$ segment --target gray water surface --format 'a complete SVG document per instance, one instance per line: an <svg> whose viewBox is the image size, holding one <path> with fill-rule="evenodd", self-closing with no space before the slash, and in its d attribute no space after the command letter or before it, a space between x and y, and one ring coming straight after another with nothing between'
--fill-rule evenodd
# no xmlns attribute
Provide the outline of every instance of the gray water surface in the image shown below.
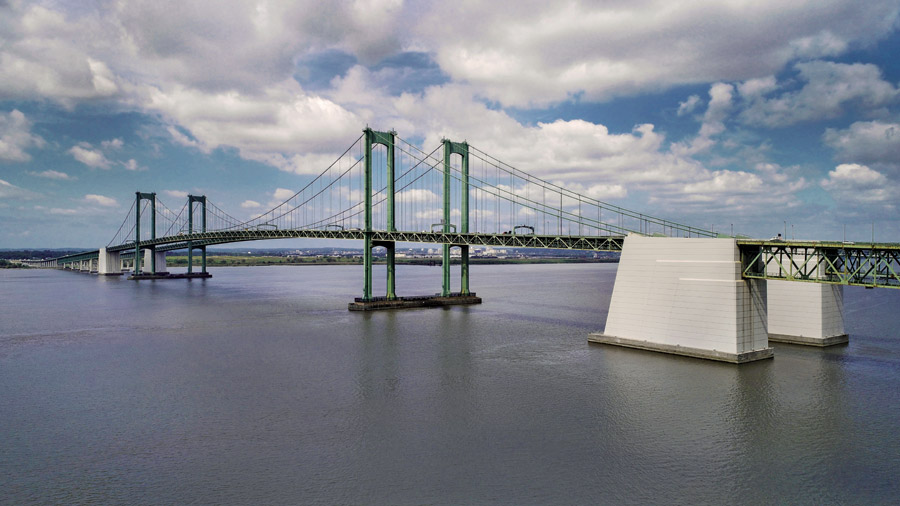
<svg viewBox="0 0 900 506"><path fill-rule="evenodd" d="M900 460L900 290L844 290L849 345L824 349L775 344L776 359L740 366L586 343L587 333L603 329L615 274L615 264L472 266L472 286L485 301L478 306L351 314L346 304L362 290L361 266L218 268L210 280L131 281L49 270L0 270L0 501L6 504L188 504L886 504L898 501ZM402 295L433 294L440 286L440 268L399 266L397 291ZM382 269L376 276L377 293L383 291Z"/></svg>

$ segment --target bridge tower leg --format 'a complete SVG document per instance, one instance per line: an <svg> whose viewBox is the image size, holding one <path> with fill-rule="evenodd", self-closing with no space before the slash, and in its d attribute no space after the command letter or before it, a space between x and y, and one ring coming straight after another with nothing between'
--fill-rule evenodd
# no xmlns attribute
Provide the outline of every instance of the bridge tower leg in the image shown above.
<svg viewBox="0 0 900 506"><path fill-rule="evenodd" d="M193 195L188 194L188 235L193 235ZM188 258L187 273L190 274L193 272L193 252L194 248L192 240L188 240L188 249L187 254Z"/></svg>
<svg viewBox="0 0 900 506"><path fill-rule="evenodd" d="M451 141L443 139L444 155L443 200L443 207L442 232L448 234L451 230L450 216L451 212L450 205L451 193L450 157L452 152ZM450 244L445 242L442 246L442 289L441 296L448 297L451 291L450 282Z"/></svg>
<svg viewBox="0 0 900 506"><path fill-rule="evenodd" d="M461 216L459 233L468 235L469 229L469 180L468 176L469 162L468 144L465 142L459 143L443 139L444 157L443 211L443 232L448 234L451 230L450 215L451 185L450 162L452 154L457 154L461 156L461 163L462 181L460 193L460 208ZM464 244L460 245L461 253L461 285L460 294L469 296L469 246ZM442 296L446 297L450 295L450 243L443 244L442 267L443 280L442 285Z"/></svg>
<svg viewBox="0 0 900 506"><path fill-rule="evenodd" d="M372 217L372 146L374 139L374 132L367 127L364 131L365 136L364 159L365 157L364 172L364 251L363 259L364 263L364 289L363 300L368 301L372 300L372 251L373 246Z"/></svg>
<svg viewBox="0 0 900 506"><path fill-rule="evenodd" d="M151 192L151 240L155 240L156 236L156 223L155 198L156 194ZM150 249L152 252L151 261L151 265L150 269L152 274L156 274L157 272L155 245L152 245Z"/></svg>
<svg viewBox="0 0 900 506"><path fill-rule="evenodd" d="M461 219L460 234L469 234L469 166L468 145L466 141L458 145L463 149L461 166L462 170L461 201ZM469 295L469 244L461 245L461 289L460 291L462 295Z"/></svg>
<svg viewBox="0 0 900 506"><path fill-rule="evenodd" d="M140 244L140 216L141 192L136 192L135 211L135 238L134 242L135 246L134 257L134 270L133 275L137 276L141 274L140 259L141 252L139 244Z"/></svg>
<svg viewBox="0 0 900 506"><path fill-rule="evenodd" d="M387 151L386 164L386 178L387 182L386 195L387 218L386 228L388 232L396 232L395 217L395 132L374 132L373 141L381 144L385 146ZM386 250L386 296L388 300L396 300L395 279L395 242L390 241L384 243Z"/></svg>
<svg viewBox="0 0 900 506"><path fill-rule="evenodd" d="M741 258L736 240L731 238L713 239L643 237L632 233L625 239L604 332L590 335L588 341L736 363L741 363L773 357L773 349L768 346L766 281L742 279Z"/></svg>
<svg viewBox="0 0 900 506"><path fill-rule="evenodd" d="M205 233L207 232L207 200L205 195L203 195L201 203L201 222L202 232ZM207 246L203 245L201 248L201 271L204 275L207 274Z"/></svg>

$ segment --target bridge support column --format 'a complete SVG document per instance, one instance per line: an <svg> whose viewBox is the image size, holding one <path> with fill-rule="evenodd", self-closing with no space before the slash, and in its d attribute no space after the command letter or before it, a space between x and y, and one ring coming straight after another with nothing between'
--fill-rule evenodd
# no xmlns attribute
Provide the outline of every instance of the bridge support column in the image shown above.
<svg viewBox="0 0 900 506"><path fill-rule="evenodd" d="M460 293L463 295L469 295L469 245L464 245L459 248L461 248L461 288Z"/></svg>
<svg viewBox="0 0 900 506"><path fill-rule="evenodd" d="M156 252L155 249L153 253L154 265L155 269L152 274L167 274L166 257L166 252Z"/></svg>
<svg viewBox="0 0 900 506"><path fill-rule="evenodd" d="M108 252L106 248L100 248L99 252L98 273L100 275L122 275L121 261L120 252Z"/></svg>
<svg viewBox="0 0 900 506"><path fill-rule="evenodd" d="M386 286L386 296L388 300L395 300L397 297L395 291L395 242L384 243L386 250L386 269L387 273Z"/></svg>
<svg viewBox="0 0 900 506"><path fill-rule="evenodd" d="M368 301L372 300L372 265L373 261L372 254L372 249L373 245L372 240L371 233L365 233L363 257L364 269L364 289L363 300Z"/></svg>
<svg viewBox="0 0 900 506"><path fill-rule="evenodd" d="M604 333L591 334L589 341L735 363L741 363L773 357L773 350L768 344L766 282L756 280L742 280L740 253L735 239L654 238L631 235L625 239Z"/></svg>
<svg viewBox="0 0 900 506"><path fill-rule="evenodd" d="M166 274L166 256L165 252L155 252L157 251L145 248L143 258L143 270L145 274Z"/></svg>
<svg viewBox="0 0 900 506"><path fill-rule="evenodd" d="M850 337L844 331L843 286L789 281L768 280L768 325L769 341L818 346L826 346L847 343Z"/></svg>
<svg viewBox="0 0 900 506"><path fill-rule="evenodd" d="M397 298L395 288L395 243L392 241L373 241L372 247L384 247L386 250L386 300L396 300ZM368 272L371 273L371 267ZM371 281L369 285L371 288Z"/></svg>
<svg viewBox="0 0 900 506"><path fill-rule="evenodd" d="M451 294L450 275L450 244L443 244L442 259L442 290L441 294L443 297L447 297Z"/></svg>
<svg viewBox="0 0 900 506"><path fill-rule="evenodd" d="M188 266L187 270L188 274L192 274L193 270L194 258L193 251L195 248L200 250L201 262L201 274L207 274L206 259L206 246L201 246L197 247L188 247Z"/></svg>

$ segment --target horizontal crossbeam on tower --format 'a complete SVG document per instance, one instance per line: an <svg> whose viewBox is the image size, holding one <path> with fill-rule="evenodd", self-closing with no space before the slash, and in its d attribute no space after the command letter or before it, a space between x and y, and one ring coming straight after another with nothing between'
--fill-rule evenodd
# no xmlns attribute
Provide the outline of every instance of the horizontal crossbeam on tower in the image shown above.
<svg viewBox="0 0 900 506"><path fill-rule="evenodd" d="M842 242L738 240L742 264L742 277L746 279L770 279L828 284L887 288L900 288L900 243L852 243Z"/></svg>

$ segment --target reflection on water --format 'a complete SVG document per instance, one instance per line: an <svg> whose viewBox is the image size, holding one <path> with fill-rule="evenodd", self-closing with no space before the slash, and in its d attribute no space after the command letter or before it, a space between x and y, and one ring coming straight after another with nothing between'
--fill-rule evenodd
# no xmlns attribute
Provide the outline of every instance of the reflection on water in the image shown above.
<svg viewBox="0 0 900 506"><path fill-rule="evenodd" d="M473 266L473 287L486 302L478 306L357 314L346 311L346 303L361 290L362 269L358 266L214 268L212 280L139 282L54 271L0 271L0 454L4 502L388 504L531 503L888 503L897 497L896 469L900 468L900 437L895 429L900 407L900 332L889 311L900 306L900 290L845 290L848 345L823 350L776 344L776 359L739 366L586 343L586 333L603 328L615 273L614 264ZM407 295L435 293L441 283L438 267L398 267L398 292Z"/></svg>

